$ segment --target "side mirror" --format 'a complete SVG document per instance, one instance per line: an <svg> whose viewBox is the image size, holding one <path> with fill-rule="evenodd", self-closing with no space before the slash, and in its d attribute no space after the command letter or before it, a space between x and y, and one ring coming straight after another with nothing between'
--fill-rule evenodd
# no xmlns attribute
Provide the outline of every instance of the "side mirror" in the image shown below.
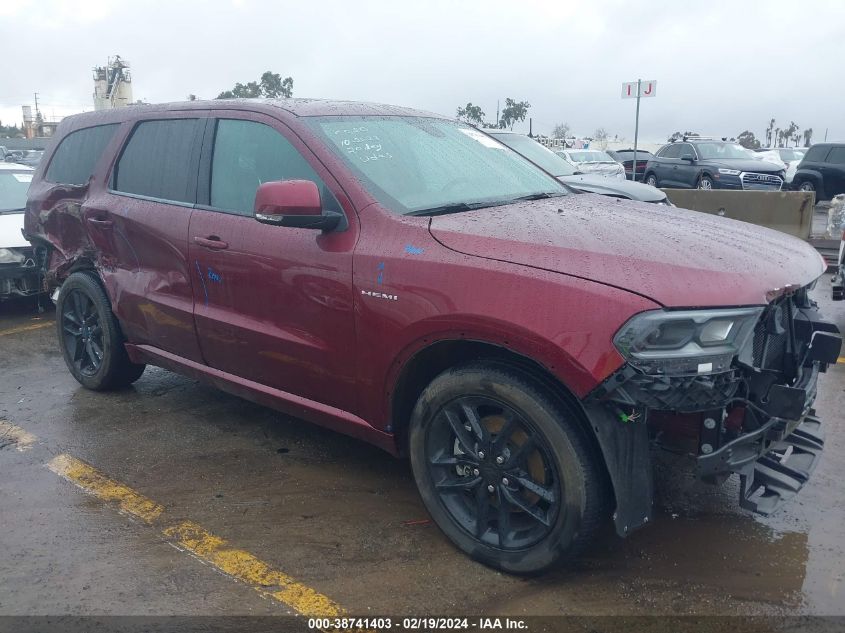
<svg viewBox="0 0 845 633"><path fill-rule="evenodd" d="M297 228L304 228L330 231L337 227L342 218L341 214L331 212L323 213L319 189L314 182L306 180L269 181L261 184L256 193L254 208L255 219L260 222L272 225Z"/></svg>
<svg viewBox="0 0 845 633"><path fill-rule="evenodd" d="M696 157L692 154L684 154L682 155L681 155L680 159L685 161L694 162Z"/></svg>

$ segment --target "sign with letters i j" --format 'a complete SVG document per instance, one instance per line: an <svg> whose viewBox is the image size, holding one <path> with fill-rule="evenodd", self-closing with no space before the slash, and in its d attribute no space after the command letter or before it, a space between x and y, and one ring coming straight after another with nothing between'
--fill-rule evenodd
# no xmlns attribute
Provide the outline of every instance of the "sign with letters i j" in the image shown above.
<svg viewBox="0 0 845 633"><path fill-rule="evenodd" d="M656 81L652 80L644 80L640 82L640 97L643 98L656 96ZM637 98L637 90L638 82L634 81L635 82L625 82L622 86L622 98Z"/></svg>

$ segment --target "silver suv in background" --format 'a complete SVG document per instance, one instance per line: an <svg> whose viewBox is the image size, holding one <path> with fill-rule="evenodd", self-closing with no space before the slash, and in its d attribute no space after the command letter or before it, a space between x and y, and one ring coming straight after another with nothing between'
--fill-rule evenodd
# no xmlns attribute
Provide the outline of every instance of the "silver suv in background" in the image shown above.
<svg viewBox="0 0 845 633"><path fill-rule="evenodd" d="M563 183L579 191L586 192L639 201L671 205L665 193L657 188L623 179L619 180L597 175L580 173L568 162L559 155L527 136L522 134L497 129L486 131L497 140L554 176Z"/></svg>

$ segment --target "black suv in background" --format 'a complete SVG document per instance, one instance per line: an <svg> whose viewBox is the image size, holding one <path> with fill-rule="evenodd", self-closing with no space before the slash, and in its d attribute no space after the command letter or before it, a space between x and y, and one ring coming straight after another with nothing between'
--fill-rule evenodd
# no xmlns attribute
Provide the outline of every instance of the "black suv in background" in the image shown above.
<svg viewBox="0 0 845 633"><path fill-rule="evenodd" d="M782 168L772 163L755 159L750 151L733 142L705 139L698 137L688 137L663 146L647 164L644 177L646 184L656 187L673 188L682 188L752 190L781 190L785 174Z"/></svg>
<svg viewBox="0 0 845 633"><path fill-rule="evenodd" d="M799 190L816 192L816 200L829 200L834 196L845 192L845 143L822 143L811 146L798 167L791 186Z"/></svg>

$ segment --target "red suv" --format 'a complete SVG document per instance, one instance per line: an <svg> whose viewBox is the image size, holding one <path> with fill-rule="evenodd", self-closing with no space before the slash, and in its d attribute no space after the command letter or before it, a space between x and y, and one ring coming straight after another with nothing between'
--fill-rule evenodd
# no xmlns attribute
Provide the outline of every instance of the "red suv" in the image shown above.
<svg viewBox="0 0 845 633"><path fill-rule="evenodd" d="M123 108L65 118L31 184L26 219L27 239L49 248L47 280L57 288L57 332L67 366L79 383L94 390L128 386L150 363L202 379L230 392L378 445L390 453L408 455L424 503L443 532L472 558L513 573L537 572L576 554L611 515L621 536L652 519L652 445L693 454L700 476L715 482L739 472L744 506L767 513L802 488L824 446L813 407L818 373L839 356L840 338L835 327L821 319L807 292L825 269L821 258L809 245L779 232L674 208L576 193L490 136L468 125L428 113L388 106L307 100L269 101L235 100Z"/></svg>

